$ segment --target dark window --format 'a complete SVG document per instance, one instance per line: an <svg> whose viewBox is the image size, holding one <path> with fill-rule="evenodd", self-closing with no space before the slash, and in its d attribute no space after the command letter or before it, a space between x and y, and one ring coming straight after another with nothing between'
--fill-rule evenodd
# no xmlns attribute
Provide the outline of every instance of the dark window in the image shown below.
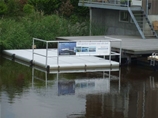
<svg viewBox="0 0 158 118"><path fill-rule="evenodd" d="M129 13L126 11L120 11L119 16L119 20L122 22L129 22Z"/></svg>

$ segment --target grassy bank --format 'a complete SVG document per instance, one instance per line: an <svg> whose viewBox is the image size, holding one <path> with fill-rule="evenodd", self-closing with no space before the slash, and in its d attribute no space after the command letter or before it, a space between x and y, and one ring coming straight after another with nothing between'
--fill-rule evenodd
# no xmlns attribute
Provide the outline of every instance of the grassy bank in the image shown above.
<svg viewBox="0 0 158 118"><path fill-rule="evenodd" d="M85 36L89 35L89 21L88 19L74 20L76 18L67 19L58 15L44 15L41 13L36 12L36 13L22 17L10 18L1 18L0 21L0 51L4 50L5 49L26 49L31 48L32 43L32 39L33 37L38 38L45 40L55 40L56 37L63 36ZM105 28L101 26L95 24L93 25L92 26L92 35L104 35L105 33ZM43 47L43 44L38 44L38 47Z"/></svg>
<svg viewBox="0 0 158 118"><path fill-rule="evenodd" d="M45 16L40 13L35 13L28 16L18 18L14 19L8 18L2 18L0 21L0 46L1 50L6 49L15 49L26 48L30 48L32 44L32 38L35 37L40 38L46 40L53 40L56 38L54 37L63 36L77 36L88 35L89 33L89 25L88 23L84 21L80 22L73 22L57 15L48 15L50 16L45 15Z"/></svg>

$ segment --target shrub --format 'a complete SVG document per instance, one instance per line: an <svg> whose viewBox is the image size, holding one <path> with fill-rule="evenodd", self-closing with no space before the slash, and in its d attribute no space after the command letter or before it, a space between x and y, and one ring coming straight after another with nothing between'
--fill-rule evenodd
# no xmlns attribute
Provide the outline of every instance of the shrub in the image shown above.
<svg viewBox="0 0 158 118"><path fill-rule="evenodd" d="M6 3L8 7L8 14L10 17L13 16L19 16L21 13L21 8L19 2L16 0L8 0L8 2L6 2Z"/></svg>
<svg viewBox="0 0 158 118"><path fill-rule="evenodd" d="M107 27L98 23L99 22L92 22L91 27L91 34L94 35L105 35L107 31Z"/></svg>
<svg viewBox="0 0 158 118"><path fill-rule="evenodd" d="M34 12L34 7L33 6L29 4L25 4L23 8L23 12L27 14L30 14Z"/></svg>
<svg viewBox="0 0 158 118"><path fill-rule="evenodd" d="M60 7L59 10L61 14L68 17L72 14L73 8L72 3L71 5L70 0L66 0L66 2L63 2Z"/></svg>
<svg viewBox="0 0 158 118"><path fill-rule="evenodd" d="M28 0L28 3L34 6L37 12L38 11L42 11L46 14L51 14L58 10L60 5L61 5L61 1L59 0Z"/></svg>
<svg viewBox="0 0 158 118"><path fill-rule="evenodd" d="M22 23L18 23L14 20L8 20L4 19L6 20L1 20L2 24L1 22L1 31L0 36L1 34L0 41L3 48L4 49L13 49L26 48L30 48L31 46L31 39L30 35L26 32L24 25Z"/></svg>
<svg viewBox="0 0 158 118"><path fill-rule="evenodd" d="M0 22L0 36L1 34L0 40L0 44L1 50L6 49L16 49L27 48L31 48L32 43L32 39L33 37L38 38L40 38L44 40L55 40L56 37L63 36L79 36L88 35L89 33L89 23L85 22L78 22L76 23L69 21L62 17L57 16L59 15L54 15L44 16L41 14L36 12L34 13L26 16L17 21L16 20L6 19L1 19ZM40 43L36 46L38 47L42 47L46 46Z"/></svg>
<svg viewBox="0 0 158 118"><path fill-rule="evenodd" d="M7 13L7 9L8 11L7 6L4 2L0 2L0 15L5 15L3 14Z"/></svg>

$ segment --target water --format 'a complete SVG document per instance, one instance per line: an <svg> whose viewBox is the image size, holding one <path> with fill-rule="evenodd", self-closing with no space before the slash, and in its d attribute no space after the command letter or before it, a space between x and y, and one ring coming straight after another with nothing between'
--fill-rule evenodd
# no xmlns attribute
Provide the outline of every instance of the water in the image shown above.
<svg viewBox="0 0 158 118"><path fill-rule="evenodd" d="M73 73L62 73L47 75L46 77L45 73L34 70L34 72L32 68L21 65L5 59L0 59L0 84L1 118L156 118L158 115L157 109L158 105L158 72L155 72L150 69L144 67L134 66L127 66L121 67L119 71L113 72Z"/></svg>

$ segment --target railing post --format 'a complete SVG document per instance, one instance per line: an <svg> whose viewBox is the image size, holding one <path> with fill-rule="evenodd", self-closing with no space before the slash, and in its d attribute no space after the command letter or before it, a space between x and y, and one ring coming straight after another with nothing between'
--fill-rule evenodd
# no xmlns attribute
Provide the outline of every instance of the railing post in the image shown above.
<svg viewBox="0 0 158 118"><path fill-rule="evenodd" d="M34 63L34 39L33 37L33 41L32 44L33 42L32 47L32 63Z"/></svg>
<svg viewBox="0 0 158 118"><path fill-rule="evenodd" d="M122 41L120 41L120 51L119 62L120 66L121 64L121 60L122 48Z"/></svg>
<svg viewBox="0 0 158 118"><path fill-rule="evenodd" d="M111 64L111 40L110 42L110 55L109 60Z"/></svg>
<svg viewBox="0 0 158 118"><path fill-rule="evenodd" d="M58 43L57 46L57 64L59 67L59 41L56 43Z"/></svg>
<svg viewBox="0 0 158 118"><path fill-rule="evenodd" d="M148 2L150 1L146 0L146 13L148 16Z"/></svg>
<svg viewBox="0 0 158 118"><path fill-rule="evenodd" d="M90 26L89 30L89 34L91 37L92 33L92 8L90 6L89 11L90 9L89 15L90 13L90 25L89 28Z"/></svg>
<svg viewBox="0 0 158 118"><path fill-rule="evenodd" d="M47 67L47 65L48 59L47 61L48 57L48 42L46 42L46 60L45 67Z"/></svg>

